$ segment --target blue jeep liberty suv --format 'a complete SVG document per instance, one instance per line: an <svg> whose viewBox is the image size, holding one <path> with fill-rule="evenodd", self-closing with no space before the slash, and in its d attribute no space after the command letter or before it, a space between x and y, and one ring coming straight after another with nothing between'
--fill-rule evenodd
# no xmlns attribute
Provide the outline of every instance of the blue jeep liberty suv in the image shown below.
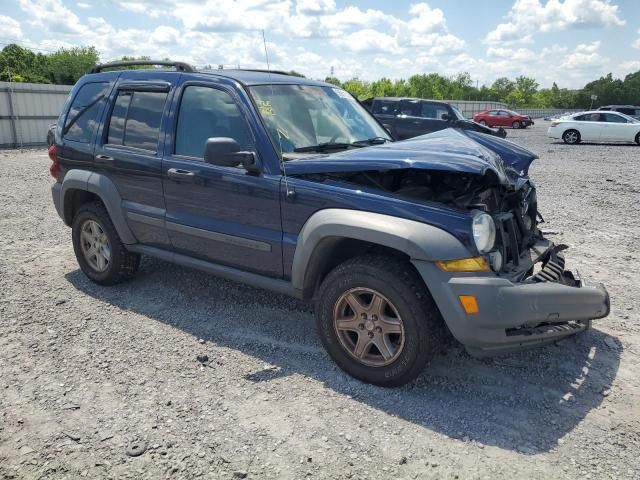
<svg viewBox="0 0 640 480"><path fill-rule="evenodd" d="M144 62L171 68L122 69L138 62L119 62L96 66L75 85L56 125L55 140L50 147L53 201L59 215L72 230L72 242L80 268L94 282L107 286L132 278L144 254L312 302L321 341L335 362L353 377L382 386L400 386L416 377L441 345L447 330L473 354L489 355L547 343L589 328L591 320L609 314L609 298L604 286L587 283L566 269L560 247L542 237L535 187L527 172L536 155L506 140L476 132L450 129L398 142L347 92L330 84L270 71L228 70L197 71L182 62Z"/></svg>

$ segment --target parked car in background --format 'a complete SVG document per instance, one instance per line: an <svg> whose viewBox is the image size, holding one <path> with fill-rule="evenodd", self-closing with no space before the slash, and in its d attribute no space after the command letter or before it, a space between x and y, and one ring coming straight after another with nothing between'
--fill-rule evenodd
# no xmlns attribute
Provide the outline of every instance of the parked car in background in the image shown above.
<svg viewBox="0 0 640 480"><path fill-rule="evenodd" d="M604 106L598 108L599 111L614 111L628 115L637 119L640 119L640 106L624 105L610 105Z"/></svg>
<svg viewBox="0 0 640 480"><path fill-rule="evenodd" d="M476 354L496 354L549 343L586 330L593 319L607 316L611 307L604 286L586 283L566 269L561 249L540 232L535 186L527 174L536 154L495 136L452 128L395 143L375 118L347 92L330 84L276 72L232 70L199 70L178 61L132 61L97 66L76 84L55 128L55 143L49 148L52 197L57 213L71 229L71 241L81 270L98 285L113 285L133 278L143 254L312 302L321 341L338 366L358 379L381 386L398 386L414 379L441 348L447 331ZM174 66L176 71L146 69L105 71L115 67L157 65Z"/></svg>
<svg viewBox="0 0 640 480"><path fill-rule="evenodd" d="M522 115L514 111L502 109L496 109L478 113L473 116L473 120L481 124L491 127L510 127L516 129L525 128L535 123L530 116Z"/></svg>
<svg viewBox="0 0 640 480"><path fill-rule="evenodd" d="M361 102L390 132L397 141L449 128L457 128L476 131L504 138L506 137L506 132L503 128L493 129L475 122L466 118L458 108L445 102L412 98L386 97L376 97Z"/></svg>
<svg viewBox="0 0 640 480"><path fill-rule="evenodd" d="M552 121L548 129L548 136L557 139L561 139L568 144L576 144L583 141L607 143L611 142L640 143L640 120L618 112L610 111L586 111Z"/></svg>

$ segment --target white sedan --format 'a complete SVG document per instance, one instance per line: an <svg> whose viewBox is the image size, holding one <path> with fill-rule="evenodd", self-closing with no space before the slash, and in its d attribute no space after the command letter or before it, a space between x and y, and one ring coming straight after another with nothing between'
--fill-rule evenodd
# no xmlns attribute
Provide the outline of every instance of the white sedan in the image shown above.
<svg viewBox="0 0 640 480"><path fill-rule="evenodd" d="M640 121L634 118L618 112L608 111L589 111L571 115L552 121L548 129L548 136L557 139L561 139L568 144L576 144L582 141L607 143L611 142L640 143Z"/></svg>

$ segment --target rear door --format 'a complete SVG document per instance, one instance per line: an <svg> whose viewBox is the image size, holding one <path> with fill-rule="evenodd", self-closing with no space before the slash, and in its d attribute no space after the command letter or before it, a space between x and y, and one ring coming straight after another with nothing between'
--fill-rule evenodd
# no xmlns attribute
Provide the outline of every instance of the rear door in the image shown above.
<svg viewBox="0 0 640 480"><path fill-rule="evenodd" d="M401 100L399 104L399 110L396 119L396 129L399 139L404 139L411 138L427 133L425 121L421 116L421 102L418 100Z"/></svg>
<svg viewBox="0 0 640 480"><path fill-rule="evenodd" d="M441 104L434 102L423 101L421 104L421 116L423 119L423 124L425 129L424 133L433 132L447 128L450 126L449 122L441 117L444 115L449 115L449 109Z"/></svg>
<svg viewBox="0 0 640 480"><path fill-rule="evenodd" d="M96 171L108 177L114 184L122 199L122 207L129 226L139 242L153 246L164 247L169 246L169 241L164 224L165 206L162 188L162 152L160 146L161 133L166 127L166 117L165 112L178 75L174 73L157 74L147 73L129 79L119 81L111 96L110 108L106 114L96 147L95 156Z"/></svg>
<svg viewBox="0 0 640 480"><path fill-rule="evenodd" d="M203 157L206 139L214 137L231 137L239 143L242 150L254 152L260 160L255 144L256 135L248 119L248 107L231 88L209 82L184 81L176 95L172 109L174 113L167 139L162 168L164 192L167 212L166 225L173 248L179 252L213 262L274 277L282 277L282 233L280 213L280 175L250 174L243 167L228 167L205 163Z"/></svg>
<svg viewBox="0 0 640 480"><path fill-rule="evenodd" d="M574 117L575 127L579 132L582 141L599 141L602 127L601 116L604 114L596 113L587 114Z"/></svg>

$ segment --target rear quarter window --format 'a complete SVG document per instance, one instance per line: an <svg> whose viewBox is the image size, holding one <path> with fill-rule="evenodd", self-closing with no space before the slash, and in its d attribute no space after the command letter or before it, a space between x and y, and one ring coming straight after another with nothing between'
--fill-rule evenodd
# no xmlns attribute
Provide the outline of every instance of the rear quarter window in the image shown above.
<svg viewBox="0 0 640 480"><path fill-rule="evenodd" d="M62 135L64 139L78 142L89 143L91 142L98 123L97 117L106 95L109 84L105 82L87 83L81 86L72 102L66 117Z"/></svg>

